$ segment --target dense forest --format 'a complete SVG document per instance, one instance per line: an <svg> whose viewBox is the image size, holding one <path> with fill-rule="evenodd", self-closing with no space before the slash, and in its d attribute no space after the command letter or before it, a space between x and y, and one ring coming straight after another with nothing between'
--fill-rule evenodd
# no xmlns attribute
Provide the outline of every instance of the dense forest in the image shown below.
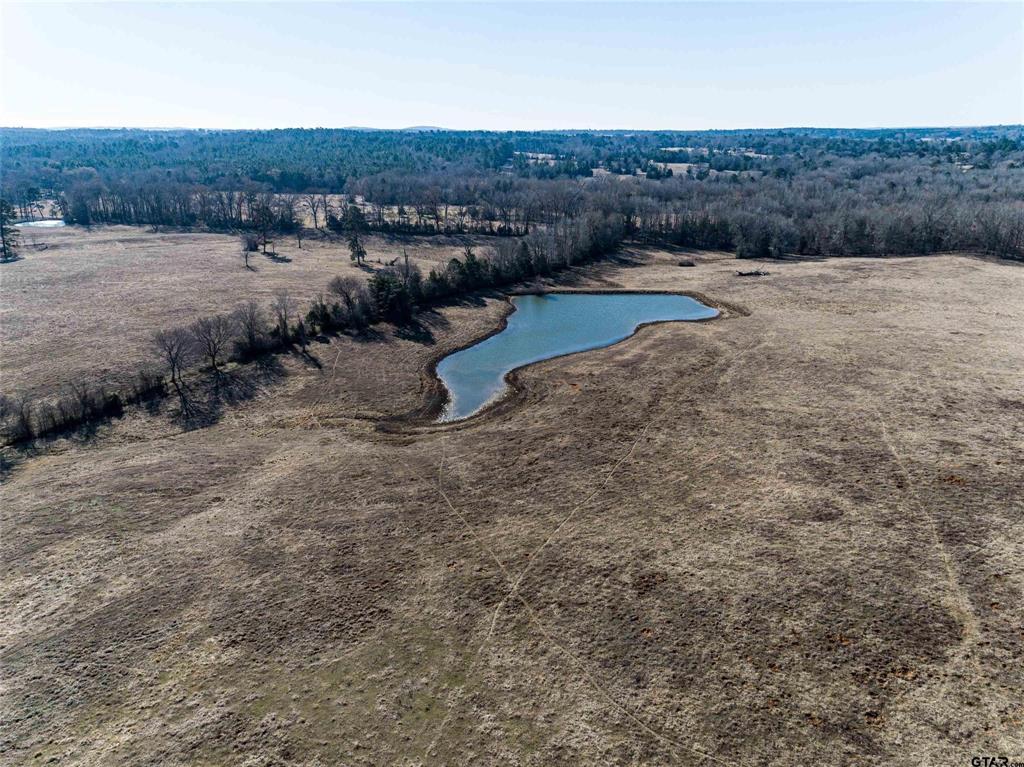
<svg viewBox="0 0 1024 767"><path fill-rule="evenodd" d="M43 199L55 200L67 221L80 224L121 223L231 230L293 231L302 221L319 229L344 230L343 209L353 202L363 208L370 229L424 234L474 232L523 236L568 220L610 221L628 237L734 251L745 257L923 254L948 250L976 251L1024 259L1024 129L1015 126L983 128L843 130L815 129L688 132L508 132L326 130L210 131L3 129L0 133L3 196L23 218L33 217Z"/></svg>

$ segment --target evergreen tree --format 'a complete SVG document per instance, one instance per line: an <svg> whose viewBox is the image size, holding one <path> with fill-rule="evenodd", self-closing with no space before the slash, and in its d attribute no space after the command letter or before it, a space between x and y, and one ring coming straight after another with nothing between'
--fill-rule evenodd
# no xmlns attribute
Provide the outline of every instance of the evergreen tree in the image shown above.
<svg viewBox="0 0 1024 767"><path fill-rule="evenodd" d="M14 225L15 211L12 205L6 199L0 199L0 260L5 262L16 260L18 256L18 249L20 242L20 233Z"/></svg>
<svg viewBox="0 0 1024 767"><path fill-rule="evenodd" d="M351 260L355 261L361 267L366 257L366 250L362 243L361 238L358 232L352 230L348 237L348 244Z"/></svg>

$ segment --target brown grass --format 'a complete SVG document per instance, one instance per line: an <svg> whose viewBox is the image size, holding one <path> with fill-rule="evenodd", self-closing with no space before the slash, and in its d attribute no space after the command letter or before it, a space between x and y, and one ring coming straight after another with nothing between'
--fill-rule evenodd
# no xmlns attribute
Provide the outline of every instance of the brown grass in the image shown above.
<svg viewBox="0 0 1024 767"><path fill-rule="evenodd" d="M630 265L597 268L575 286L696 291L750 312L707 323L652 325L619 345L539 364L522 372L523 395L514 406L459 426L412 425L381 432L380 419L412 410L424 400L424 367L434 354L485 332L504 311L500 300L458 306L424 318L430 338L386 334L374 344L341 339L316 349L322 369L290 361L286 380L210 428L182 433L160 416L135 415L112 425L91 445L60 444L18 466L0 491L3 699L0 756L16 764L290 764L869 764L966 764L977 754L1024 755L1024 600L1021 462L1024 457L1024 267L954 256L770 264L771 277L740 279L729 256L696 254L697 268L678 269L679 254L645 251Z"/></svg>
<svg viewBox="0 0 1024 767"><path fill-rule="evenodd" d="M327 282L337 274L367 275L351 262L346 244L342 240L304 239L301 251L293 236L275 241L276 259L253 253L250 271L244 267L237 238L228 235L192 233L155 233L143 228L117 226L109 227L23 230L25 259L0 266L0 289L3 299L0 309L0 387L6 393L16 391L49 396L71 381L82 379L119 384L144 361L151 359L150 342L154 330L188 323L202 315L227 311L252 298L269 305L273 291L285 288L303 304L326 288ZM465 242L473 242L486 251L487 238L406 238L369 236L366 245L371 268L402 255L404 250L427 273L431 267L460 255Z"/></svg>

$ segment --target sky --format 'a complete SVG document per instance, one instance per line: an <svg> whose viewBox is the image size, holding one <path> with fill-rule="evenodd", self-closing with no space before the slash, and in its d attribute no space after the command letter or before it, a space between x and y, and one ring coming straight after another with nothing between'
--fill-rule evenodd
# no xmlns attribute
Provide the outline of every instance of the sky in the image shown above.
<svg viewBox="0 0 1024 767"><path fill-rule="evenodd" d="M0 4L0 125L32 127L176 127L243 128L366 126L388 128L429 125L461 129L691 129L805 126L880 127L1024 123L1024 1L1000 3L637 3L251 3Z"/></svg>

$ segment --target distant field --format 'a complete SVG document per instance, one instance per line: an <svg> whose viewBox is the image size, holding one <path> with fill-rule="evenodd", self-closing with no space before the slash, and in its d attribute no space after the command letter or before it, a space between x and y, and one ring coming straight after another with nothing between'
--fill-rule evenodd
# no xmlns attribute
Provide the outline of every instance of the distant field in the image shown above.
<svg viewBox="0 0 1024 767"><path fill-rule="evenodd" d="M302 303L323 291L331 277L341 274L367 275L352 263L343 240L304 240L300 251L293 236L276 242L277 260L256 253L250 260L254 270L245 270L236 238L230 235L197 233L155 233L145 228L114 226L86 228L24 229L24 260L0 266L0 388L4 393L29 392L35 395L51 395L69 382L83 378L117 384L149 356L149 342L155 330L186 323L202 315L226 311L251 298L268 304L275 290L285 288ZM395 238L372 236L366 242L370 262L389 261L406 253L425 271L462 253L465 243L472 242L487 250L486 238Z"/></svg>

